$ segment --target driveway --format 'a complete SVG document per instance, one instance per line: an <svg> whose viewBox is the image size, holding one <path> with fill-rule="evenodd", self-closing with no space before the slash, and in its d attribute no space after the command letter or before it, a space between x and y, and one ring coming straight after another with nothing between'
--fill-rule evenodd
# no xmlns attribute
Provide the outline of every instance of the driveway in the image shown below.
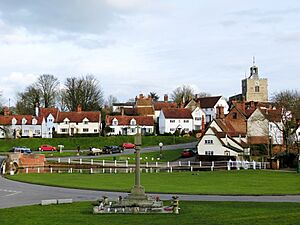
<svg viewBox="0 0 300 225"><path fill-rule="evenodd" d="M56 199L71 198L75 201L93 201L101 198L105 195L112 199L117 199L119 195L125 197L128 193L120 192L116 192L98 191L75 189L55 187L44 186L40 185L36 185L14 181L9 180L2 177L0 177L0 208L5 208L28 205L39 204L41 200L50 199ZM271 196L230 196L208 195L178 195L180 200L195 201L232 201L255 202L300 202L300 195ZM162 200L170 200L174 194L152 194L148 194L155 196L159 195Z"/></svg>

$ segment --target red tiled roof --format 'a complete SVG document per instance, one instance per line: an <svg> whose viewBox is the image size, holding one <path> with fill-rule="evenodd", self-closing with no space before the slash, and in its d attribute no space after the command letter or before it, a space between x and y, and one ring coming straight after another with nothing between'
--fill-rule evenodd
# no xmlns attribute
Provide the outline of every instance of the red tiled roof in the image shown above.
<svg viewBox="0 0 300 225"><path fill-rule="evenodd" d="M155 114L154 110L152 106L148 107L138 107L137 110L138 115L142 116L153 115Z"/></svg>
<svg viewBox="0 0 300 225"><path fill-rule="evenodd" d="M162 110L164 114L165 118L171 118L178 119L176 118L181 118L185 119L183 118L191 119L193 118L191 112L191 110L190 109L182 108L175 108L173 109L164 109Z"/></svg>
<svg viewBox="0 0 300 225"><path fill-rule="evenodd" d="M201 108L213 108L222 96L213 96L211 97L204 97L196 99L196 101L200 101L200 104Z"/></svg>
<svg viewBox="0 0 300 225"><path fill-rule="evenodd" d="M80 111L82 112L60 112L58 115L57 121L58 123L63 122L63 120L67 118L72 122L82 122L84 118L86 118L90 121L88 122L100 122L101 118L100 116L100 112Z"/></svg>
<svg viewBox="0 0 300 225"><path fill-rule="evenodd" d="M281 114L281 110L279 109L260 109L261 111L268 120L272 122L281 122L282 119Z"/></svg>
<svg viewBox="0 0 300 225"><path fill-rule="evenodd" d="M177 103L173 102L154 102L154 109L157 110L172 108L177 108Z"/></svg>
<svg viewBox="0 0 300 225"><path fill-rule="evenodd" d="M22 123L22 119L25 118L27 120L26 125L31 125L34 118L37 119L37 125L38 124L40 125L42 122L42 118L39 117L37 118L35 116L29 115L11 115L7 116L0 116L0 124L3 125L12 125L12 121L14 117L17 121L16 125L21 125Z"/></svg>
<svg viewBox="0 0 300 225"><path fill-rule="evenodd" d="M52 114L54 118L54 123L56 120L59 112L58 108L39 108L39 116L44 117L45 119L51 114Z"/></svg>
<svg viewBox="0 0 300 225"><path fill-rule="evenodd" d="M154 122L153 117L149 116L111 116L107 115L106 118L106 124L108 125L112 125L112 121L115 117L118 121L118 125L130 125L130 121L133 119L137 120L136 121L136 124L142 126L154 126Z"/></svg>
<svg viewBox="0 0 300 225"><path fill-rule="evenodd" d="M239 127L238 131L233 125L230 121L225 121L221 119L215 119L215 121L222 130L225 134L226 133L232 137L244 136L246 135L246 128L244 129L241 128L243 127Z"/></svg>

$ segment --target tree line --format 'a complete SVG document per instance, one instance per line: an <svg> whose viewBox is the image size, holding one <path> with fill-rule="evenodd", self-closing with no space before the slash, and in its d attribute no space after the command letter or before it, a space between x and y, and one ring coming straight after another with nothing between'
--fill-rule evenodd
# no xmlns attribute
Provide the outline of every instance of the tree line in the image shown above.
<svg viewBox="0 0 300 225"><path fill-rule="evenodd" d="M30 85L22 92L17 92L16 111L17 114L33 114L36 105L47 108L55 107L59 107L63 111L75 111L80 104L82 110L87 111L98 111L102 108L104 101L103 92L98 80L92 75L88 75L80 77L70 77L66 79L62 87L61 87L58 79L53 75L48 74L44 74L39 76L35 82Z"/></svg>

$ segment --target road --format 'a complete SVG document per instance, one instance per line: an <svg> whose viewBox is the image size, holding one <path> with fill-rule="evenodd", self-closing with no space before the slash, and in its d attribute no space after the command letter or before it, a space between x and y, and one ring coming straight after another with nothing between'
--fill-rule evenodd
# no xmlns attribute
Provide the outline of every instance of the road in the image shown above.
<svg viewBox="0 0 300 225"><path fill-rule="evenodd" d="M9 180L2 177L0 177L0 208L7 208L27 205L40 204L41 200L52 199L62 199L71 198L75 201L93 201L102 198L102 196L107 196L112 199L117 199L119 195L125 197L127 193L120 192L116 192L98 191L74 189L36 185L14 181ZM255 202L300 202L300 195L271 196L229 196L207 195L178 195L180 200L193 201L232 201ZM170 200L174 194L150 194L149 195L155 196L159 195L162 200Z"/></svg>
<svg viewBox="0 0 300 225"><path fill-rule="evenodd" d="M162 150L165 151L169 150L182 149L189 148L193 148L196 146L197 142L190 142L192 143L177 144L173 145L169 145L163 146ZM65 160L66 161L69 159L67 158L74 159L83 158L81 159L90 158L98 158L110 156L107 154L102 154L104 155L94 156L75 156L65 157L64 161ZM142 148L141 153L159 151L159 147L157 146L152 146L150 147L146 147ZM134 153L134 149L127 149L121 153L113 154L113 156L117 156L124 155L132 154ZM47 158L47 160L56 160L60 157L50 157L52 158ZM69 151L71 150L66 150ZM77 150L72 150L75 151ZM84 150L87 151L89 150Z"/></svg>

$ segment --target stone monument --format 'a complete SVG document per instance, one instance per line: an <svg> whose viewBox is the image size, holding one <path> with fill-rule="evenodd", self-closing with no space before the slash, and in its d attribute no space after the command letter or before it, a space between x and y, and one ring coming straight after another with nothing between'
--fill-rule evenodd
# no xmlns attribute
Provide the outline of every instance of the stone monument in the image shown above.
<svg viewBox="0 0 300 225"><path fill-rule="evenodd" d="M137 126L137 133L135 137L135 143L136 147L135 152L135 181L134 185L131 190L130 194L123 199L121 195L117 201L108 201L107 197L105 197L99 202L99 206L95 206L92 211L96 214L101 213L135 213L133 214L140 213L172 213L179 214L179 205L177 197L173 198L176 202L174 205L174 200L171 206L163 206L163 202L158 197L154 198L145 194L145 190L143 186L141 186L141 181L140 154L142 142L141 134Z"/></svg>

